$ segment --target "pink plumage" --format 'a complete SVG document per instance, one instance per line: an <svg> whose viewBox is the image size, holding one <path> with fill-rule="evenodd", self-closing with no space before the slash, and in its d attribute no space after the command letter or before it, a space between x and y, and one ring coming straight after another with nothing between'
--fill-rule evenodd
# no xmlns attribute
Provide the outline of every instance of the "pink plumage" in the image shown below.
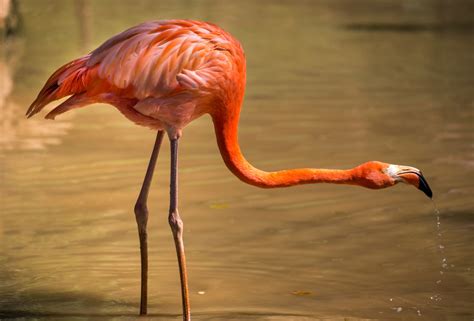
<svg viewBox="0 0 474 321"><path fill-rule="evenodd" d="M142 23L114 36L90 53L58 69L50 78L27 112L27 116L31 117L52 101L72 94L72 97L45 116L52 119L65 111L96 102L108 103L114 105L127 117L138 124L157 129L163 129L167 126L184 127L187 121L168 124L157 115L157 110L169 105L189 105L192 100L194 106L181 113L190 121L207 111L195 107L199 102L205 103L211 95L218 97L224 86L242 79L235 79L236 71L242 71L243 51L238 41L217 26L209 23L185 20L168 20ZM151 115L155 115L157 119L149 119Z"/></svg>

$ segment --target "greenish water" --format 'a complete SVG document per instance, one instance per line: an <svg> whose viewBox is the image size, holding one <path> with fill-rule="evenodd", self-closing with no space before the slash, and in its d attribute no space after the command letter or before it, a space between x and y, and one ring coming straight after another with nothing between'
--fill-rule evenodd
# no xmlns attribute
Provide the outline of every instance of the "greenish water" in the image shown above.
<svg viewBox="0 0 474 321"><path fill-rule="evenodd" d="M314 185L266 191L242 184L227 171L218 152L209 117L198 119L185 130L180 149L180 213L184 220L193 320L469 320L473 319L474 135L474 35L473 3L468 1L172 1L20 1L22 27L16 35L2 41L0 64L0 180L0 320L137 320L139 296L139 249L133 209L154 139L154 132L132 125L110 106L96 105L65 114L53 122L36 117L27 121L22 115L49 75L60 65L95 48L108 37L142 21L169 18L191 18L215 22L241 40L248 58L248 87L239 128L243 153L258 167L269 170L293 167L347 168L371 159L420 167L433 188L437 209L420 191L403 186L377 192L349 186ZM179 320L181 311L178 272L172 237L167 220L169 151L164 143L150 197L150 254L149 317L138 320Z"/></svg>

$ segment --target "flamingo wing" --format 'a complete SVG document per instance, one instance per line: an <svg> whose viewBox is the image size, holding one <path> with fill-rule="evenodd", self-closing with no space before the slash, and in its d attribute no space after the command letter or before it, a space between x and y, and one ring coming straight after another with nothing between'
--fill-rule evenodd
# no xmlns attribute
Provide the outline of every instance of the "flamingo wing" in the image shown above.
<svg viewBox="0 0 474 321"><path fill-rule="evenodd" d="M208 87L218 75L227 59L216 49L216 44L226 40L213 33L212 25L200 22L177 20L167 21L147 22L131 28L113 37L92 52L86 66L90 68L96 67L98 77L121 89L130 88L135 98L142 99L149 97L162 97L181 89L196 89Z"/></svg>
<svg viewBox="0 0 474 321"><path fill-rule="evenodd" d="M47 104L55 100L72 95L72 99L68 100L48 114L47 118L53 118L60 113L98 101L101 94L112 94L136 101L151 97L160 98L184 90L204 91L219 82L223 73L232 66L231 57L226 50L232 47L232 38L217 26L203 22L187 20L167 20L142 23L112 37L92 52L61 67L50 77L26 114L30 117L38 112Z"/></svg>

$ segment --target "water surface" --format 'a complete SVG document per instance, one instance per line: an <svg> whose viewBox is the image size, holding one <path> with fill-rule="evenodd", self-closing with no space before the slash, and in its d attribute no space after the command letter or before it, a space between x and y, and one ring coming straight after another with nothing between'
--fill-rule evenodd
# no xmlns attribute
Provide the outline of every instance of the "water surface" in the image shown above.
<svg viewBox="0 0 474 321"><path fill-rule="evenodd" d="M349 186L314 185L267 191L242 184L227 171L218 153L210 119L204 116L187 127L180 146L180 212L185 224L185 237L194 320L462 320L473 319L474 127L474 55L472 2L464 1L201 1L47 1L21 0L22 28L15 36L3 40L0 62L1 90L0 185L0 319L27 320L136 320L139 298L139 252L133 207L153 144L154 132L132 125L110 106L96 105L63 115L53 122L37 117L26 121L22 115L46 79L58 66L95 48L108 37L143 20L171 18L192 18L216 22L241 40L248 58L248 87L241 119L240 138L244 153L257 167L268 170L296 167L348 168L371 159L421 167L434 192L437 209L419 190L403 186L377 192ZM139 320L180 320L179 280L173 242L167 221L169 146L164 143L150 197L150 263L149 310L152 316Z"/></svg>

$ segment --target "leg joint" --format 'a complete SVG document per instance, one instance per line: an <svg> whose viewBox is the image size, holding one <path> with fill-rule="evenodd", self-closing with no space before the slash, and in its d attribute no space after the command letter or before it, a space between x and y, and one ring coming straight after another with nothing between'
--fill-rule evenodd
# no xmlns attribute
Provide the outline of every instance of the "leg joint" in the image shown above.
<svg viewBox="0 0 474 321"><path fill-rule="evenodd" d="M146 203L138 201L137 202L135 205L134 210L136 218L137 223L139 226L142 225L146 225L148 218L148 209Z"/></svg>
<svg viewBox="0 0 474 321"><path fill-rule="evenodd" d="M168 216L169 223L171 227L174 231L177 231L182 232L183 230L184 223L183 222L181 219L177 210L173 210L175 211L170 211L169 218Z"/></svg>
<svg viewBox="0 0 474 321"><path fill-rule="evenodd" d="M147 204L143 202L137 201L137 202L134 207L134 211L136 215L139 215L148 214L148 211Z"/></svg>

